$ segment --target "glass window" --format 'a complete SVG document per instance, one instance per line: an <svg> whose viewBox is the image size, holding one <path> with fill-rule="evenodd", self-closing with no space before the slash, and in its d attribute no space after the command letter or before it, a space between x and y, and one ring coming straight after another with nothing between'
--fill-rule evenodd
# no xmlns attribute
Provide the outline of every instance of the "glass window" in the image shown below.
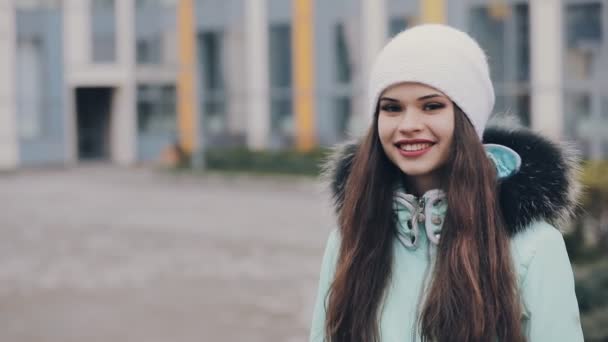
<svg viewBox="0 0 608 342"><path fill-rule="evenodd" d="M531 126L531 115L530 111L531 103L531 98L529 93L524 93L515 96L516 102L516 114L520 119L523 125L527 126Z"/></svg>
<svg viewBox="0 0 608 342"><path fill-rule="evenodd" d="M349 20L345 23L337 23L334 27L334 70L333 85L329 94L327 94L331 107L332 123L333 133L337 139L341 140L347 138L347 133L352 115L352 106L351 102L352 94L352 53L352 48L353 41L349 35Z"/></svg>
<svg viewBox="0 0 608 342"><path fill-rule="evenodd" d="M17 131L20 138L27 140L33 140L52 135L54 127L49 123L54 122L53 118L60 116L62 99L57 94L57 90L63 86L61 79L62 72L61 41L61 9L59 1L37 0L33 1L15 2L16 7L15 16L15 93L17 120Z"/></svg>
<svg viewBox="0 0 608 342"><path fill-rule="evenodd" d="M162 134L169 133L173 134L177 131L176 118L176 94L174 85L139 85L137 91L138 128L140 134Z"/></svg>
<svg viewBox="0 0 608 342"><path fill-rule="evenodd" d="M514 14L515 36L516 52L515 57L516 81L530 81L530 48L529 11L529 6L526 4L518 4L514 6Z"/></svg>
<svg viewBox="0 0 608 342"><path fill-rule="evenodd" d="M202 85L202 92L204 120L203 126L207 133L216 134L221 134L226 132L226 99L223 62L223 36L222 32L204 32L199 35L199 55L202 74L201 73Z"/></svg>
<svg viewBox="0 0 608 342"><path fill-rule="evenodd" d="M564 78L563 83L567 93L564 98L565 118L565 132L569 138L575 139L583 149L586 158L607 158L604 138L607 134L608 118L605 88L606 87L604 74L608 65L607 57L608 50L604 40L604 30L602 21L606 18L601 14L605 12L604 3L597 1L590 1L585 3L569 4L564 7L564 20L565 24L564 33Z"/></svg>
<svg viewBox="0 0 608 342"><path fill-rule="evenodd" d="M271 26L270 31L270 40L269 44L270 50L269 58L270 64L270 72L271 76L270 81L271 87L291 87L291 34L291 27L287 24L279 24Z"/></svg>
<svg viewBox="0 0 608 342"><path fill-rule="evenodd" d="M17 9L41 9L48 8L46 9L55 8L60 8L63 0L20 0L14 2Z"/></svg>
<svg viewBox="0 0 608 342"><path fill-rule="evenodd" d="M593 129L592 126L592 98L590 94L585 92L568 92L565 96L564 101L565 107L564 114L565 118L564 133L567 138L577 140L577 141L585 156L589 158L590 148L590 144L587 138Z"/></svg>
<svg viewBox="0 0 608 342"><path fill-rule="evenodd" d="M218 135L226 132L226 119L225 115L226 111L226 103L224 97L222 96L219 98L213 94L208 94L205 96L205 100L203 104L203 108L205 115L205 119L204 126L207 133L215 134Z"/></svg>
<svg viewBox="0 0 608 342"><path fill-rule="evenodd" d="M17 68L16 72L17 80L17 87L16 91L18 119L18 132L20 138L29 139L40 137L42 126L43 98L44 97L42 85L47 82L44 82L43 63L43 49L41 39L30 37L29 39L25 38L18 39L16 52L17 58Z"/></svg>
<svg viewBox="0 0 608 342"><path fill-rule="evenodd" d="M403 17L392 17L389 21L389 26L388 30L389 34L390 37L394 36L407 28L408 24L407 18Z"/></svg>
<svg viewBox="0 0 608 342"><path fill-rule="evenodd" d="M92 30L92 56L93 62L100 63L110 63L115 61L116 57L116 42L115 38L116 32L115 5L115 0L92 0L91 6Z"/></svg>
<svg viewBox="0 0 608 342"><path fill-rule="evenodd" d="M500 113L508 113L517 115L523 124L530 125L530 56L529 7L527 3L518 4L501 4L472 7L470 15L470 31L472 36L477 39L488 56L492 80L496 91L497 98L494 111Z"/></svg>
<svg viewBox="0 0 608 342"><path fill-rule="evenodd" d="M602 12L601 3L596 3L574 4L566 6L565 20L566 24L566 79L585 80L592 78L595 71L599 69L597 65L602 43L602 37L601 14Z"/></svg>
<svg viewBox="0 0 608 342"><path fill-rule="evenodd" d="M337 96L334 101L335 125L337 134L339 139L343 139L347 138L348 129L352 111L351 104L351 100L350 96Z"/></svg>
<svg viewBox="0 0 608 342"><path fill-rule="evenodd" d="M531 122L530 109L530 96L528 92L514 93L506 91L497 91L496 93L495 112L503 114L514 115L519 119L522 125L529 126Z"/></svg>
<svg viewBox="0 0 608 342"><path fill-rule="evenodd" d="M352 76L352 72L350 58L350 52L348 47L348 43L346 37L345 29L344 24L340 23L335 26L334 34L335 58L335 72L336 70L335 78L337 82L342 83L350 83Z"/></svg>
<svg viewBox="0 0 608 342"><path fill-rule="evenodd" d="M599 125L601 128L601 133L598 135L603 138L602 143L601 154L601 158L604 160L608 159L608 94L601 96L601 110L600 108L601 114L599 120ZM608 89L604 89L604 91L608 91Z"/></svg>
<svg viewBox="0 0 608 342"><path fill-rule="evenodd" d="M270 100L271 120L271 127L274 135L280 140L285 137L293 137L294 125L293 127L292 90L292 58L291 35L291 27L287 24L271 25L269 33L269 61L271 96Z"/></svg>
<svg viewBox="0 0 608 342"><path fill-rule="evenodd" d="M176 62L176 42L177 38L176 29L176 5L175 0L136 0L136 59L139 64L168 64Z"/></svg>
<svg viewBox="0 0 608 342"><path fill-rule="evenodd" d="M473 8L471 12L471 26L472 30L471 34L475 37L488 55L492 80L496 83L505 82L504 68L505 46L505 34L506 16L502 17L492 16L490 8L484 6Z"/></svg>
<svg viewBox="0 0 608 342"><path fill-rule="evenodd" d="M280 93L271 95L271 127L274 134L280 137L292 137L294 132L292 109L292 97L288 94Z"/></svg>
<svg viewBox="0 0 608 342"><path fill-rule="evenodd" d="M199 35L201 60L203 74L202 77L204 84L206 90L216 90L224 88L222 57L222 34L219 32L206 32Z"/></svg>

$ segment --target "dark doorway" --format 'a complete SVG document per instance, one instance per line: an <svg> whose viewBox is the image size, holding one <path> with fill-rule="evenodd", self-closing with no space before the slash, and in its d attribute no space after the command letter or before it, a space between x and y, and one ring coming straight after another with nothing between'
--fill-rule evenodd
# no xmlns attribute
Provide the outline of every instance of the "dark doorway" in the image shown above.
<svg viewBox="0 0 608 342"><path fill-rule="evenodd" d="M77 128L78 146L78 158L81 160L90 160L109 159L110 116L112 104L112 95L113 89L105 87L92 87L90 88L76 88L76 95Z"/></svg>

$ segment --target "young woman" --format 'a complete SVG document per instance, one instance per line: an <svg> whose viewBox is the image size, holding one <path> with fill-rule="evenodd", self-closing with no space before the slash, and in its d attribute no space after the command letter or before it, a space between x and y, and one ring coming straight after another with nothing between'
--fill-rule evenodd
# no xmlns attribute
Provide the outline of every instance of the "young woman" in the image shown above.
<svg viewBox="0 0 608 342"><path fill-rule="evenodd" d="M522 128L486 127L495 99L486 57L476 42L465 33L443 25L421 25L400 33L387 44L377 57L370 76L369 91L371 125L362 141L337 150L330 171L339 227L330 233L323 260L310 337L310 341L388 341L392 342L425 341L577 342L583 340L572 271L559 227L568 219L577 200L576 161L566 149Z"/></svg>

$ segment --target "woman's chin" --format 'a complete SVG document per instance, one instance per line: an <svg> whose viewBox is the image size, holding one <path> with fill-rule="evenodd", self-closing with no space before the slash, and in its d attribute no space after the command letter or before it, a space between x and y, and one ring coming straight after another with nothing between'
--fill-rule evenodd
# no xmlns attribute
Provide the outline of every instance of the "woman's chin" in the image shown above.
<svg viewBox="0 0 608 342"><path fill-rule="evenodd" d="M405 174L409 176L415 177L428 175L431 174L434 169L435 168L419 165L421 166L415 165L417 166L401 166L399 167L401 171Z"/></svg>

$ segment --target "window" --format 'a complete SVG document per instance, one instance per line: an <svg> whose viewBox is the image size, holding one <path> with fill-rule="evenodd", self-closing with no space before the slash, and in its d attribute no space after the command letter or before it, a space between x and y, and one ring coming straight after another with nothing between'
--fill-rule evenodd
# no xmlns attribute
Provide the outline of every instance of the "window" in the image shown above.
<svg viewBox="0 0 608 342"><path fill-rule="evenodd" d="M18 39L16 55L17 55L17 87L16 91L17 99L18 127L19 137L26 139L32 139L37 138L41 135L42 123L43 104L44 98L42 85L46 83L44 82L43 63L43 48L41 40L35 37Z"/></svg>
<svg viewBox="0 0 608 342"><path fill-rule="evenodd" d="M471 9L470 20L471 35L478 40L480 44L487 54L492 78L496 92L497 99L494 112L516 114L526 126L530 124L530 87L529 82L530 78L529 23L529 10L527 2L509 5L502 5L499 9L492 6L476 6Z"/></svg>
<svg viewBox="0 0 608 342"><path fill-rule="evenodd" d="M271 97L270 95L271 126L274 144L282 145L289 144L294 132L292 107L292 59L291 36L291 27L287 24L276 24L270 26L269 37L269 55L270 85Z"/></svg>
<svg viewBox="0 0 608 342"><path fill-rule="evenodd" d="M221 51L222 47L222 34L219 32L207 32L200 35L201 48L201 57L203 61L203 76L205 89L212 90L219 90L224 88L224 81L223 79Z"/></svg>
<svg viewBox="0 0 608 342"><path fill-rule="evenodd" d="M530 82L530 45L529 38L530 34L529 23L529 9L527 4L519 4L514 6L514 10L515 14L514 18L515 22L515 37L516 50L515 59L516 81L523 82Z"/></svg>
<svg viewBox="0 0 608 342"><path fill-rule="evenodd" d="M566 6L565 20L566 24L566 57L567 61L566 68L566 77L569 79L582 80L586 80L591 78L595 71L599 71L598 59L602 43L602 34L601 17L602 11L600 3L588 3L586 4L575 4Z"/></svg>
<svg viewBox="0 0 608 342"><path fill-rule="evenodd" d="M61 19L62 21L60 1L44 0L16 1L15 22L16 33L15 42L15 87L18 138L29 140L52 137L54 127L50 123L60 120L62 112L62 99L57 90L63 88L62 73L62 65L63 61L61 53L62 40Z"/></svg>
<svg viewBox="0 0 608 342"><path fill-rule="evenodd" d="M343 24L340 23L335 26L334 35L335 55L336 59L335 64L336 75L335 76L336 80L340 83L350 83L352 76L352 71L350 59L350 55L347 41L346 37L345 28Z"/></svg>
<svg viewBox="0 0 608 342"><path fill-rule="evenodd" d="M20 0L14 2L17 9L22 9L26 10L39 9L60 9L62 2L62 0Z"/></svg>
<svg viewBox="0 0 608 342"><path fill-rule="evenodd" d="M278 25L273 25L270 30L270 72L271 76L270 81L272 87L290 87L291 85L291 33L291 29L289 25L285 24L280 24Z"/></svg>
<svg viewBox="0 0 608 342"><path fill-rule="evenodd" d="M565 90L564 97L564 133L568 138L576 140L583 151L586 158L595 159L602 159L608 157L605 138L608 134L608 104L606 99L608 94L604 76L608 67L608 47L605 43L604 28L607 10L601 1L588 1L564 5L564 66L563 85Z"/></svg>
<svg viewBox="0 0 608 342"><path fill-rule="evenodd" d="M340 140L348 138L347 137L348 128L352 113L351 98L350 96L336 96L334 100L334 106L335 124L337 136Z"/></svg>
<svg viewBox="0 0 608 342"><path fill-rule="evenodd" d="M92 58L94 63L110 63L115 61L116 57L116 29L115 6L115 0L92 0L91 6L92 40Z"/></svg>
<svg viewBox="0 0 608 342"><path fill-rule="evenodd" d="M202 92L201 98L203 101L202 108L205 116L203 126L208 133L219 135L226 132L226 99L223 62L223 36L222 32L204 32L199 35L199 55L202 74L201 76Z"/></svg>
<svg viewBox="0 0 608 342"><path fill-rule="evenodd" d="M139 85L137 91L138 132L142 134L156 134L175 133L177 130L176 117L176 94L174 85Z"/></svg>
<svg viewBox="0 0 608 342"><path fill-rule="evenodd" d="M405 17L392 17L389 21L389 26L388 33L389 31L389 36L392 37L396 35L407 28L408 24L408 23Z"/></svg>
<svg viewBox="0 0 608 342"><path fill-rule="evenodd" d="M346 134L350 123L352 111L352 96L351 92L352 74L351 47L349 43L349 38L346 25L342 23L337 23L334 27L334 68L335 72L333 82L335 84L332 88L332 109L334 133L337 138L342 139L346 138Z"/></svg>
<svg viewBox="0 0 608 342"><path fill-rule="evenodd" d="M578 132L582 127L581 123L587 123L591 117L592 108L591 103L591 97L588 93L582 92L568 92L565 97L566 106L565 107L566 116L565 133L568 138L576 138L584 132Z"/></svg>
<svg viewBox="0 0 608 342"><path fill-rule="evenodd" d="M175 62L176 56L175 52L177 48L176 45L177 38L176 29L176 0L136 0L136 59L139 64L169 64Z"/></svg>

